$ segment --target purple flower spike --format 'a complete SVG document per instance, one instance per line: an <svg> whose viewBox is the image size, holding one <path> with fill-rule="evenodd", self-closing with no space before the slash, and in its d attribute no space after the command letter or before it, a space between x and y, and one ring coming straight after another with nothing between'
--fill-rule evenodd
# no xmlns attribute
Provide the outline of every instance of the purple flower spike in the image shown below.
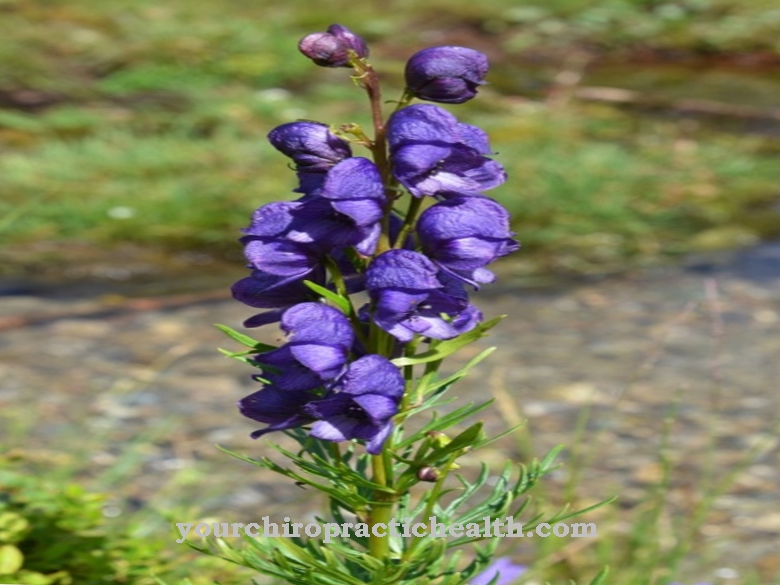
<svg viewBox="0 0 780 585"><path fill-rule="evenodd" d="M479 283L492 282L495 278L492 272L483 267L499 258L517 250L519 246L512 236L509 223L510 215L500 204L486 197L454 197L429 208L422 213L417 224L417 231L424 253L431 258L443 269L466 282L475 286Z"/></svg>
<svg viewBox="0 0 780 585"><path fill-rule="evenodd" d="M282 125L272 130L268 136L270 143L278 150L287 156L293 159L300 182L299 192L310 193L321 186L329 169L341 161L351 156L351 149L348 142L330 132L328 125L315 122L300 121Z"/></svg>
<svg viewBox="0 0 780 585"><path fill-rule="evenodd" d="M350 67L350 51L354 52L359 58L367 58L369 51L364 40L342 25L334 24L329 27L326 32L313 33L300 40L298 47L300 52L320 66L329 67Z"/></svg>
<svg viewBox="0 0 780 585"><path fill-rule="evenodd" d="M398 405L404 391L404 381L398 368L381 355L367 355L353 362L334 387L333 394L321 400L309 403L305 408L306 413L319 420L312 426L311 435L320 439L337 442L353 439L368 440L367 451L371 454L379 454L385 441L393 429L391 418L398 412Z"/></svg>
<svg viewBox="0 0 780 585"><path fill-rule="evenodd" d="M472 579L469 585L509 585L513 583L522 575L527 571L527 567L525 566L512 563L511 560L505 557L501 557L493 562L481 573ZM494 584L491 582L498 576Z"/></svg>
<svg viewBox="0 0 780 585"><path fill-rule="evenodd" d="M388 124L388 139L394 176L415 196L431 195L445 197L455 195L478 195L483 191L496 187L505 181L506 173L500 164L484 156L490 152L486 134L476 127L459 123L455 116L435 105L419 104L401 109L392 115Z"/></svg>
<svg viewBox="0 0 780 585"><path fill-rule="evenodd" d="M472 49L456 46L440 46L423 49L412 56L407 63L405 73L407 88L414 95L420 99L442 103L460 104L476 96L478 86L484 84L484 78L488 69L488 61L485 55Z"/></svg>

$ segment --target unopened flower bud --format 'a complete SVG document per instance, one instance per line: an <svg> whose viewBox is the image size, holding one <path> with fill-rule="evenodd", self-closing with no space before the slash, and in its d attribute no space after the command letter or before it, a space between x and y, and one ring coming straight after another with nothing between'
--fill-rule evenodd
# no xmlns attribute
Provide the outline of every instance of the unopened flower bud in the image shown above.
<svg viewBox="0 0 780 585"><path fill-rule="evenodd" d="M313 33L303 38L299 43L298 47L302 54L311 59L317 65L327 67L350 67L350 51L354 52L360 59L368 56L368 48L363 39L342 25L334 24L329 27L326 32Z"/></svg>
<svg viewBox="0 0 780 585"><path fill-rule="evenodd" d="M426 435L431 439L434 446L438 448L444 447L452 441L446 434L439 431L429 431Z"/></svg>
<svg viewBox="0 0 780 585"><path fill-rule="evenodd" d="M488 69L488 61L485 55L475 50L457 46L439 46L421 50L412 56L407 63L405 73L407 88L416 98L443 103L462 103L476 96L478 86L484 83L484 78Z"/></svg>
<svg viewBox="0 0 780 585"><path fill-rule="evenodd" d="M439 470L434 467L427 466L420 469L417 473L417 477L420 481L429 482L435 482L439 479L440 475Z"/></svg>
<svg viewBox="0 0 780 585"><path fill-rule="evenodd" d="M369 54L369 50L364 40L359 36L354 33L348 28L338 24L332 24L326 31L340 40L360 58L367 58Z"/></svg>

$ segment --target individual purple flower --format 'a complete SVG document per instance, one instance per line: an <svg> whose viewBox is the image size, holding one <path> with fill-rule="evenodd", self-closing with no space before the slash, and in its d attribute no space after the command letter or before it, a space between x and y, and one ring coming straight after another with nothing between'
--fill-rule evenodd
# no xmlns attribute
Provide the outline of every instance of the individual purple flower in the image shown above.
<svg viewBox="0 0 780 585"><path fill-rule="evenodd" d="M303 409L306 413L317 420L312 427L310 434L323 440L339 442L354 439L366 440L368 454L379 454L385 441L392 431L392 418L398 411L398 406L404 391L404 381L398 368L384 357L372 354L360 358L350 364L346 372L336 383L327 397L307 404Z"/></svg>
<svg viewBox="0 0 780 585"><path fill-rule="evenodd" d="M341 373L347 361L349 352L354 342L354 333L347 318L338 310L320 303L309 302L299 304L285 311L281 318L280 328L288 335L288 343L277 349L257 355L255 361L261 366L271 366L263 369L263 376L271 384L283 390L300 390L313 388L323 381L333 380Z"/></svg>
<svg viewBox="0 0 780 585"><path fill-rule="evenodd" d="M315 64L326 67L350 67L350 50L359 58L366 58L369 53L368 47L363 39L342 25L333 24L324 32L313 33L300 40L298 47L301 53L312 60Z"/></svg>
<svg viewBox="0 0 780 585"><path fill-rule="evenodd" d="M233 297L237 300L253 308L274 309L252 316L243 323L245 327L255 327L279 321L283 311L299 303L318 300L318 295L304 284L303 280L290 280L285 277L254 270L251 275L236 282L231 289ZM321 286L325 286L325 271L323 267L315 267L307 279Z"/></svg>
<svg viewBox="0 0 780 585"><path fill-rule="evenodd" d="M369 266L366 276L366 286L373 303L373 312L371 317L377 325L403 343L411 341L416 334L437 339L447 339L455 337L473 328L481 318L481 313L468 302L468 297L461 285L452 279L442 282L439 276L439 269L431 260L419 253L407 250L391 250L376 257Z"/></svg>
<svg viewBox="0 0 780 585"><path fill-rule="evenodd" d="M484 78L488 69L488 60L485 55L473 49L456 46L439 46L424 49L414 54L406 64L405 75L407 88L415 97L433 102L460 104L476 96L478 86L484 84Z"/></svg>
<svg viewBox="0 0 780 585"><path fill-rule="evenodd" d="M526 566L516 564L506 557L502 557L492 562L486 569L472 579L469 585L509 585L513 583L528 570ZM495 582L492 581L498 577Z"/></svg>
<svg viewBox="0 0 780 585"><path fill-rule="evenodd" d="M332 133L327 125L315 122L299 121L281 125L273 129L268 136L270 143L278 150L287 156L293 159L300 182L299 192L310 193L321 186L327 172L339 162L350 157L352 153L348 142Z"/></svg>
<svg viewBox="0 0 780 585"><path fill-rule="evenodd" d="M328 174L322 189L318 195L331 201L333 208L340 213L346 215L355 221L356 225L367 226L378 223L382 219L385 200L384 189L380 173L375 164L366 158L354 157L343 161L334 166Z"/></svg>
<svg viewBox="0 0 780 585"><path fill-rule="evenodd" d="M304 244L315 244L324 251L353 246L363 255L372 255L380 233L380 221L383 215L385 199L383 184L378 170L372 162L365 158L353 157L340 162L329 171L321 188L299 202L298 206L290 211L291 222L285 238Z"/></svg>
<svg viewBox="0 0 780 585"><path fill-rule="evenodd" d="M293 280L300 280L306 278L320 266L323 253L317 247L305 242L296 241L287 237L293 227L295 220L293 213L304 204L300 202L274 202L261 207L254 212L250 226L242 230L246 235L241 238L241 242L245 244L244 254L252 267L263 272L276 276L285 277L279 284Z"/></svg>
<svg viewBox="0 0 780 585"><path fill-rule="evenodd" d="M445 197L455 195L478 195L483 191L496 187L505 181L506 174L502 166L485 155L491 153L486 134L480 129L470 125L459 123L454 115L436 106L424 104L417 104L402 109L394 113L388 122L387 133L393 171L396 178L415 196L431 195Z"/></svg>
<svg viewBox="0 0 780 585"><path fill-rule="evenodd" d="M238 402L239 411L245 416L259 422L267 424L270 426L251 433L251 437L256 439L265 434L270 432L298 427L311 423L314 419L304 411L304 407L310 402L318 398L315 394L306 390L283 390L274 386L268 386L244 398Z"/></svg>
<svg viewBox="0 0 780 585"><path fill-rule="evenodd" d="M486 197L454 197L430 207L423 212L417 222L417 233L423 252L444 270L472 285L491 282L495 279L495 275L483 267L499 258L517 250L520 246L511 237L509 213L498 203Z"/></svg>

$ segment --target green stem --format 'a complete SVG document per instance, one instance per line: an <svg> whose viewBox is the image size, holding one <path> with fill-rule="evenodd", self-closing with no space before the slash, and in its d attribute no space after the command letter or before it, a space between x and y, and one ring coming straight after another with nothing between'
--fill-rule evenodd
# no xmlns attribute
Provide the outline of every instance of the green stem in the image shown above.
<svg viewBox="0 0 780 585"><path fill-rule="evenodd" d="M405 389L401 409L402 412L408 410L414 382L414 365L409 365L404 367L404 371ZM413 357L421 338L418 335L405 346L404 355L407 357Z"/></svg>
<svg viewBox="0 0 780 585"><path fill-rule="evenodd" d="M369 553L377 559L385 559L389 554L390 537L386 534L382 536L374 535L373 526L377 524L383 524L386 530L392 518L396 497L383 491L376 490L374 494L374 501L371 505L370 521L371 533L369 540ZM390 485L387 466L387 457L389 451L386 445L381 455L373 455L371 461L374 482L384 486Z"/></svg>
<svg viewBox="0 0 780 585"><path fill-rule="evenodd" d="M408 210L398 237L396 241L396 246L400 248L403 247L403 243L410 232L413 228L422 204L422 197L416 197L412 195L409 204Z"/></svg>
<svg viewBox="0 0 780 585"><path fill-rule="evenodd" d="M353 305L348 293L343 275L337 263L327 255L324 261L332 280L338 294L348 302L348 311L347 316L351 323L355 334L366 347L369 340L364 337L363 330L363 325L359 320L357 313Z"/></svg>

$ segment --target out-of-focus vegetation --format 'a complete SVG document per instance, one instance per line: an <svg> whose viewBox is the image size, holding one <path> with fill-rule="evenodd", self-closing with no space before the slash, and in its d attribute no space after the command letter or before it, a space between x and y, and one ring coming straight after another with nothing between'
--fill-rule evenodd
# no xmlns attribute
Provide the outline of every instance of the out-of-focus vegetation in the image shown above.
<svg viewBox="0 0 780 585"><path fill-rule="evenodd" d="M372 7L370 3L249 0L172 0L163 4L149 0L0 0L0 237L18 258L33 259L38 242L115 244L129 241L149 246L219 251L235 248L235 237L253 208L270 200L292 195L293 177L285 168L286 160L265 143L265 134L275 125L302 117L334 122L365 121L363 97L347 78L347 71L316 68L296 52L297 38L338 20L369 38L377 68L395 72L385 94L392 100L400 89L399 67L411 52L428 44L466 44L488 52L495 67L482 99L456 112L491 129L494 145L513 180L492 193L514 212L517 232L525 247L525 270L591 271L691 250L746 244L778 233L776 202L779 173L777 139L720 132L696 121L631 115L606 107L543 98L574 62L586 61L585 80L609 70L615 85L631 83L631 72L650 72L661 90L685 79L694 95L701 63L716 64L740 55L759 63L778 63L780 10L772 0L610 0L556 0L542 3L487 0L477 3L397 0ZM759 67L753 77L763 104L780 86ZM657 59L683 59L683 76L654 69ZM728 97L752 99L732 87ZM707 86L704 97L719 91Z"/></svg>
<svg viewBox="0 0 780 585"><path fill-rule="evenodd" d="M134 538L130 531L117 532L107 529L103 513L107 496L86 492L76 484L62 485L45 477L37 478L7 457L0 464L0 580L35 585L69 585L75 583L86 585L110 582L140 585L155 583L150 576L152 571L164 571L165 561L159 557L160 548L140 538Z"/></svg>
<svg viewBox="0 0 780 585"><path fill-rule="evenodd" d="M41 453L34 455L18 452L0 457L0 582L30 585L97 585L106 583L132 585L154 585L159 577L174 579L190 578L192 585L205 585L217 579L224 583L246 583L239 570L229 565L193 552L182 546L172 548L172 518L163 518L161 513L152 511L136 514L128 521L116 518L120 513L110 494L87 491L66 474L76 470L60 455L55 457ZM185 512L180 508L172 514Z"/></svg>

